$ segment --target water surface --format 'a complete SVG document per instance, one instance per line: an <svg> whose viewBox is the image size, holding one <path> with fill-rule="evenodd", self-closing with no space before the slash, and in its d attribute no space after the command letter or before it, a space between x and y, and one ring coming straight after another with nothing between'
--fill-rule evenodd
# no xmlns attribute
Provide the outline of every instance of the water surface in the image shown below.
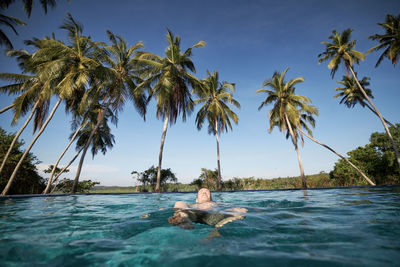
<svg viewBox="0 0 400 267"><path fill-rule="evenodd" d="M55 197L42 197L11 199L0 199L0 266L148 266L152 265L175 266L263 266L267 265L294 266L304 265L349 266L399 266L400 252L400 187L379 187L372 188L308 190L306 196L302 190L222 193L213 193L214 201L226 203L227 207L246 207L249 211L244 220L229 223L218 230L219 237L211 226L196 224L194 230L185 230L168 224L167 219L173 215L172 207L177 200L194 203L195 194L138 194L116 195L79 195Z"/></svg>

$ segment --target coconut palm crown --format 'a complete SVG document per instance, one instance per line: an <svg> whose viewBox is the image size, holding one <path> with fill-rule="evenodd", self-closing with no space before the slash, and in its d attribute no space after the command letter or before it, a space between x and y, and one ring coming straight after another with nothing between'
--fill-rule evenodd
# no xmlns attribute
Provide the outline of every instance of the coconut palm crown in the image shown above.
<svg viewBox="0 0 400 267"><path fill-rule="evenodd" d="M208 132L215 135L217 133L228 131L228 127L232 131L232 125L231 120L237 124L238 122L238 116L229 108L228 104L232 105L239 109L240 109L240 105L238 101L234 99L232 94L235 90L235 84L226 82L219 82L219 76L218 72L214 72L211 74L207 71L208 77L202 81L201 89L198 91L199 99L195 100L195 103L204 103L196 115L196 124L198 129L200 130L207 119L208 123Z"/></svg>
<svg viewBox="0 0 400 267"><path fill-rule="evenodd" d="M341 97L340 104L345 104L348 108L352 108L359 103L363 108L368 104L364 96L358 87L354 78L347 76L343 76L342 80L337 82L344 87L338 87L334 89L339 92L339 93L334 96L335 99ZM372 90L365 87L370 85L369 81L370 79L369 77L365 77L358 81L364 89L369 98L374 98L372 94Z"/></svg>
<svg viewBox="0 0 400 267"><path fill-rule="evenodd" d="M367 54L371 52L371 51L375 51L384 50L378 59L376 64L376 68L380 64L385 57L391 61L393 65L396 65L400 54L400 14L396 16L391 15L387 13L386 18L384 23L377 23L385 30L385 34L376 34L369 37L369 39L375 40L379 42L379 44L369 50L368 50Z"/></svg>
<svg viewBox="0 0 400 267"><path fill-rule="evenodd" d="M196 73L195 66L191 59L193 48L206 46L204 41L199 41L191 47L187 49L182 54L180 45L181 39L179 36L175 36L168 28L167 37L168 46L165 51L165 57L163 58L152 53L146 52L139 52L137 58L138 62L144 66L143 77L148 77L148 83L154 85L152 93L157 102L157 117L169 117L170 124L175 124L178 115L182 114L183 121L185 121L187 116L193 109L193 102L189 87L193 88L200 83L197 78L189 72Z"/></svg>
<svg viewBox="0 0 400 267"><path fill-rule="evenodd" d="M356 40L350 40L353 29L347 29L340 33L333 29L332 34L328 37L332 42L320 42L326 46L326 50L317 56L320 58L318 62L319 64L327 60L330 60L328 67L331 71L331 76L333 78L340 64L343 63L346 69L353 66L355 64L359 64L360 60L364 60L365 58L364 53L354 50L353 49L356 44Z"/></svg>

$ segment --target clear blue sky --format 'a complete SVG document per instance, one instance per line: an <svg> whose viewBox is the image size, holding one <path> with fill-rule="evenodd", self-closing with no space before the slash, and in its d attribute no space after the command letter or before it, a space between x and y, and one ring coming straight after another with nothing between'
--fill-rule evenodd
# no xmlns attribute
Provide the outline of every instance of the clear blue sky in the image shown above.
<svg viewBox="0 0 400 267"><path fill-rule="evenodd" d="M376 23L383 22L387 13L395 15L400 13L400 1L345 0L331 1L310 0L266 1L231 0L227 1L166 1L162 0L108 1L65 1L57 0L57 7L46 15L35 0L31 19L27 18L20 5L14 3L5 14L23 19L29 25L18 28L19 36L9 33L16 49L27 49L22 40L50 36L53 31L58 38L64 38L64 33L59 28L67 12L84 25L84 34L89 35L96 41L107 41L105 33L107 29L125 38L131 45L140 40L145 44L144 50L162 55L167 44L165 38L167 27L182 38L182 48L186 49L201 39L207 42L207 47L195 49L193 58L197 71L197 77L204 78L207 70L219 70L221 80L236 83L235 98L241 103L242 109L238 110L239 124L231 131L220 137L222 179L253 176L264 178L285 177L299 174L297 159L293 145L276 128L271 134L267 132L269 107L256 110L266 96L254 92L261 87L264 80L271 77L274 71L282 71L289 66L288 79L304 76L305 82L297 86L297 93L308 96L318 108L320 114L316 119L315 138L331 146L342 154L367 143L371 132L384 130L379 119L368 110L358 107L348 109L333 98L337 84L343 74L343 69L339 69L333 81L326 63L319 65L317 56L325 47L319 43L327 40L333 29L340 31L350 27L354 29L353 38L357 40L356 50L364 52L376 44L366 37L383 31ZM130 174L132 170L142 171L157 163L163 122L156 119L154 101L148 107L147 119L144 123L130 104L126 105L124 111L120 114L118 128L113 128L116 144L105 156L98 154L93 160L89 153L80 179L99 180L102 185L133 185L135 181ZM168 129L164 151L163 167L173 169L180 182L187 183L198 177L202 168L214 169L216 165L216 137L207 134L207 129L197 131L194 113L184 124L180 120ZM379 54L371 53L356 69L359 75L371 77L371 88L375 97L374 102L385 118L392 122L399 122L400 106L400 66L394 67L385 59L378 68L374 67ZM42 169L54 163L68 142L71 117L60 107L53 120L31 151L43 162L38 167ZM337 158L327 150L307 140L301 152L306 174L331 171ZM4 48L0 49L0 72L20 72L15 61L4 56ZM16 132L24 120L14 127L10 126L11 112L0 115L0 125L7 130ZM0 107L10 105L12 98L1 94ZM32 138L32 128L28 128L21 137L28 143ZM61 163L66 164L76 151L71 150ZM66 177L73 177L77 162Z"/></svg>

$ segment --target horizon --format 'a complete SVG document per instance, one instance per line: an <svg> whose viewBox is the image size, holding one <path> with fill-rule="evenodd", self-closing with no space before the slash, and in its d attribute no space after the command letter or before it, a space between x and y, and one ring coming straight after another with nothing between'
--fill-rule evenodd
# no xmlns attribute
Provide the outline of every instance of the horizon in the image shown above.
<svg viewBox="0 0 400 267"><path fill-rule="evenodd" d="M254 93L276 71L283 72L286 67L290 67L285 80L303 76L306 82L298 84L296 93L310 98L319 111L313 135L316 139L332 147L342 155L367 143L372 132L385 132L378 118L368 110L357 106L351 109L339 104L339 100L333 97L345 70L339 68L333 80L326 62L318 65L318 54L325 50L322 44L335 29L341 32L348 28L353 28L352 39L357 41L355 50L365 52L377 43L366 38L371 35L384 32L376 23L384 22L386 14L400 14L400 1L364 1L361 7L358 1L338 1L331 3L312 0L303 2L267 3L263 1L204 1L200 2L162 1L139 1L111 3L104 1L97 1L94 7L88 2L58 0L56 8L48 10L47 14L36 4L29 20L25 14L20 3L11 4L5 15L17 17L27 23L25 27L17 26L18 36L7 30L7 34L16 49L29 49L22 43L25 39L49 37L53 31L57 38L65 41L65 34L59 27L68 12L84 26L83 34L91 36L92 40L107 42L106 29L122 36L130 46L142 39L145 45L144 50L163 56L167 44L165 36L169 27L175 35L180 36L183 50L203 39L207 43L206 47L193 49L193 60L197 78L205 78L207 70L219 72L220 80L236 84L236 90L233 96L243 107L239 110L232 108L239 115L239 124L233 126L233 130L220 135L220 145L222 181L237 177L251 177L267 179L300 176L296 154L292 144L277 128L268 134L269 125L267 115L271 105L257 110L266 95ZM141 172L157 164L163 121L156 119L153 99L147 108L146 123L142 120L129 101L119 116L118 127L110 126L115 137L115 145L104 156L99 152L93 160L90 153L86 156L80 180L100 181L100 186L136 186L136 179L130 174L133 170ZM206 126L199 132L194 123L198 107L184 124L179 117L176 124L168 128L164 149L162 169L171 168L180 183L189 183L200 176L201 168L213 169L217 167L215 136L208 134ZM399 66L394 66L385 58L377 69L375 64L381 52L372 52L355 69L360 79L365 76L370 77L370 87L374 96L373 102L386 119L394 123L399 123L400 107L397 102L400 97L398 86L400 81ZM49 177L42 171L55 162L69 140L71 115L66 115L61 105L54 118L31 151L42 163L37 166L42 177ZM306 139L303 147L299 146L306 176L331 171L338 157L322 147ZM5 48L1 47L0 72L21 73L15 60L4 55ZM10 126L12 113L8 111L0 116L0 126L8 132L16 132L26 119L22 117L14 127ZM31 124L20 137L28 144L32 138ZM14 97L1 94L1 108L10 104ZM61 162L61 167L73 157L76 150L70 149ZM76 161L70 171L60 177L73 178L78 164ZM0 80L0 85L8 84ZM52 98L51 107L56 102Z"/></svg>

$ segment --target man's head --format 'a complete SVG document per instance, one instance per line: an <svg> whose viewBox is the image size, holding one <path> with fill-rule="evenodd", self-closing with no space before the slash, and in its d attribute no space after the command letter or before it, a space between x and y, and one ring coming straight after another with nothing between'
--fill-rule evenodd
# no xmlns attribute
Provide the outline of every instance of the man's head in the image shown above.
<svg viewBox="0 0 400 267"><path fill-rule="evenodd" d="M198 192L197 194L196 203L199 204L212 201L211 192L206 188L201 188Z"/></svg>

